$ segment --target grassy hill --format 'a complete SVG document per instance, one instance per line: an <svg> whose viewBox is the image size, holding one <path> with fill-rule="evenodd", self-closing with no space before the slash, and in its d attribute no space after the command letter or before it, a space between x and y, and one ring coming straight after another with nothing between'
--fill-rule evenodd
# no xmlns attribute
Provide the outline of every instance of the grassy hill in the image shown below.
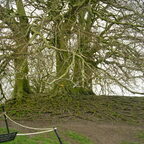
<svg viewBox="0 0 144 144"><path fill-rule="evenodd" d="M135 97L113 96L104 96L86 95L79 97L75 97L75 98L67 96L68 97L51 97L47 95L41 94L36 94L38 95L33 95L21 104L19 105L15 103L14 104L14 100L7 102L6 107L7 113L16 118L25 118L29 119L42 118L44 115L44 118L59 119L63 119L67 117L71 117L72 118L77 117L83 119L95 121L96 120L103 120L124 121L132 123L140 123L144 122L144 97Z"/></svg>

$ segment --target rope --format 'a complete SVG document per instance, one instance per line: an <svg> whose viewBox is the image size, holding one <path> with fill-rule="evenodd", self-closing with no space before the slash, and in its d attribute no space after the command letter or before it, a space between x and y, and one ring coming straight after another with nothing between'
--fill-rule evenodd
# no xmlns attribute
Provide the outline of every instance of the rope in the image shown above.
<svg viewBox="0 0 144 144"><path fill-rule="evenodd" d="M17 125L21 126L21 127L33 130L42 130L49 131L50 129L50 131L54 128L37 128L26 126L16 122L17 121L12 120L5 112L5 116L11 121Z"/></svg>
<svg viewBox="0 0 144 144"><path fill-rule="evenodd" d="M22 136L35 135L45 133L54 131L54 129L52 127L51 130L43 131L31 133L22 133L16 135L18 136Z"/></svg>

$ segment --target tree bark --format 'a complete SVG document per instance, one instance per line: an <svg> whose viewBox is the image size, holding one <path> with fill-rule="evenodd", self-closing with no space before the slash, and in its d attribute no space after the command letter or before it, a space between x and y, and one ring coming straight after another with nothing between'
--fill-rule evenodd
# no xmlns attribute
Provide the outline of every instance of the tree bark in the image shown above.
<svg viewBox="0 0 144 144"><path fill-rule="evenodd" d="M29 26L28 19L25 12L24 6L22 0L16 0L17 11L19 15L19 27L20 25L19 33L15 33L15 39L17 47L14 54L15 56L14 64L15 66L15 80L14 93L14 97L18 100L16 101L21 101L24 97L25 96L31 92L28 77L28 58L27 60L28 51L29 33Z"/></svg>

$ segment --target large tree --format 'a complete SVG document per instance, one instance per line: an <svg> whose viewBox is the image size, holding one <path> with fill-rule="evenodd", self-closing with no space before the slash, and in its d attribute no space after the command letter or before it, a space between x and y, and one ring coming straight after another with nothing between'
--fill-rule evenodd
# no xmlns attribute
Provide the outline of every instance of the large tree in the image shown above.
<svg viewBox="0 0 144 144"><path fill-rule="evenodd" d="M143 16L143 1L141 0L127 1L111 0L107 1L103 0L51 0L47 1L29 0L25 1L19 0L3 2L0 6L1 33L1 47L6 47L0 51L8 51L9 60L13 60L15 72L15 79L14 94L16 98L20 97L20 99L26 94L31 92L29 84L30 79L32 89L37 92L47 92L58 95L75 95L88 92L88 93L92 93L92 87L94 83L101 88L103 92L110 90L110 86L116 84L125 89L133 93L143 93L140 91L134 90L132 86L139 80L143 80L144 67L143 58L144 53L143 48L143 37L144 33Z"/></svg>
<svg viewBox="0 0 144 144"><path fill-rule="evenodd" d="M28 70L28 66L27 55L28 51L29 35L29 24L28 20L24 7L22 0L16 0L15 3L16 9L14 10L8 5L10 5L10 1L7 1L6 5L5 7L1 5L0 6L0 13L1 25L11 33L11 41L13 41L13 46L9 46L11 52L11 56L14 64L15 70L15 77L14 96L19 100L21 100L26 94L30 93L30 91L29 82L27 78ZM2 34L4 38L3 41L7 42L6 34Z"/></svg>

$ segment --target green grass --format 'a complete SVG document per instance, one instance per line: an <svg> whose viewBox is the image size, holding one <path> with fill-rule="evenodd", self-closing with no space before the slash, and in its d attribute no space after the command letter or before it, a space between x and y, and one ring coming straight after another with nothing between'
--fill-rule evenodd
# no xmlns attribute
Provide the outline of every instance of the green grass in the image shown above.
<svg viewBox="0 0 144 144"><path fill-rule="evenodd" d="M16 136L15 140L14 141L6 142L4 143L7 144L59 144L59 142L54 132L50 132L52 133L40 134L42 135L29 136L31 137L27 136ZM67 131L69 132L62 133L62 138L63 144L94 144L91 140L87 138L87 137L80 134L72 131ZM0 128L0 132L1 134L6 133L6 129ZM16 130L12 130L10 131L14 131ZM67 141L65 140L63 139L67 139Z"/></svg>
<svg viewBox="0 0 144 144"><path fill-rule="evenodd" d="M143 131L139 133L138 132L137 136L139 139L144 140L144 131Z"/></svg>
<svg viewBox="0 0 144 144"><path fill-rule="evenodd" d="M136 133L137 142L123 142L120 144L144 144L144 131L139 132L137 135Z"/></svg>
<svg viewBox="0 0 144 144"><path fill-rule="evenodd" d="M69 131L69 133L68 131L66 135L74 140L80 144L94 144L90 139L84 136L72 131Z"/></svg>
<svg viewBox="0 0 144 144"><path fill-rule="evenodd" d="M141 143L133 142L123 142L120 144L139 144Z"/></svg>

